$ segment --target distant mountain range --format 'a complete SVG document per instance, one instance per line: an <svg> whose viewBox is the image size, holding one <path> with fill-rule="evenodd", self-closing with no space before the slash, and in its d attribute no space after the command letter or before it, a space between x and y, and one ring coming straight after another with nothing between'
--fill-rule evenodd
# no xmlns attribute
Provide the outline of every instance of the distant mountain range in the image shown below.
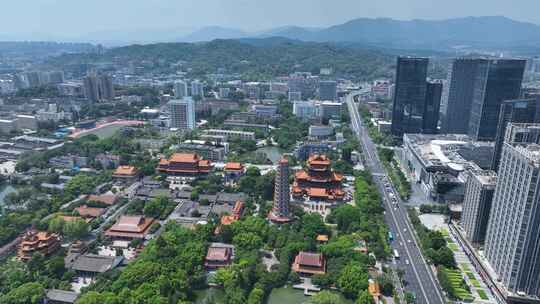
<svg viewBox="0 0 540 304"><path fill-rule="evenodd" d="M253 44L277 43L281 41L327 42L350 47L364 47L382 49L440 51L444 52L461 50L465 52L484 51L507 51L532 54L540 54L540 26L532 23L517 21L501 16L486 16L482 17L468 17L440 20L412 20L406 21L387 18L359 18L340 24L324 28L313 28L297 26L284 26L263 31L251 32L240 29L212 26L196 29L186 27L146 29L136 29L129 31L116 30L95 32L69 38L53 37L49 34L39 36L31 40L53 41L102 43L109 47L118 46L166 42L204 42L219 39L235 39L246 40ZM0 35L0 41L19 40L7 35Z"/></svg>
<svg viewBox="0 0 540 304"><path fill-rule="evenodd" d="M498 49L517 48L540 48L540 26L530 23L517 21L501 16L487 16L485 17L470 17L441 20L417 20L403 21L386 18L360 18L326 28L306 28L295 26L282 27L261 32L250 33L240 30L213 26L200 29L188 35L181 37L177 41L190 42L209 41L215 39L264 38L273 37L281 37L296 40L318 42L343 42L388 48L405 49L424 49L441 50L471 48Z"/></svg>

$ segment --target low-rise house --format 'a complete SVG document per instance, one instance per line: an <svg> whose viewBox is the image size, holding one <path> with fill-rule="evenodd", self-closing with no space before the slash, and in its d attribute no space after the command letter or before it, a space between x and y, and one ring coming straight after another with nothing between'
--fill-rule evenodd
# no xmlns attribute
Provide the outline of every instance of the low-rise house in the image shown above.
<svg viewBox="0 0 540 304"><path fill-rule="evenodd" d="M89 207L87 205L83 205L76 208L75 209L76 212L82 217L88 219L93 219L99 217L104 214L106 210L105 208Z"/></svg>
<svg viewBox="0 0 540 304"><path fill-rule="evenodd" d="M244 207L244 203L240 201L237 201L232 211L231 215L226 215L221 217L221 225L229 225L239 220L241 217Z"/></svg>
<svg viewBox="0 0 540 304"><path fill-rule="evenodd" d="M200 194L198 198L199 200L199 202L206 201L210 204L216 203L218 195L206 194Z"/></svg>
<svg viewBox="0 0 540 304"><path fill-rule="evenodd" d="M220 243L212 243L209 247L205 259L204 266L209 270L214 270L219 268L226 267L231 265L234 258L234 246L232 245Z"/></svg>
<svg viewBox="0 0 540 304"><path fill-rule="evenodd" d="M241 192L235 193L231 193L221 192L217 194L217 196L215 202L219 204L227 204L232 206L233 205L237 203L235 202L242 201L246 201L247 197L245 193Z"/></svg>
<svg viewBox="0 0 540 304"><path fill-rule="evenodd" d="M115 204L118 200L118 196L117 196L113 194L103 194L101 195L90 195L85 199L89 202L94 202L102 204L107 206L111 206Z"/></svg>
<svg viewBox="0 0 540 304"><path fill-rule="evenodd" d="M47 231L38 231L32 230L26 232L23 237L19 245L17 253L17 259L24 261L28 261L32 259L33 255L37 253L42 255L47 256L55 252L60 246L60 238L58 234L46 232Z"/></svg>
<svg viewBox="0 0 540 304"><path fill-rule="evenodd" d="M123 262L123 256L116 257L114 256L106 256L91 254L85 254L77 257L72 263L68 263L66 267L75 271L81 276L90 276L92 277L102 273L104 273L115 268Z"/></svg>
<svg viewBox="0 0 540 304"><path fill-rule="evenodd" d="M119 166L120 162L120 156L111 154L100 154L96 155L95 160L95 161L99 163L100 163L101 167L105 169L115 169Z"/></svg>
<svg viewBox="0 0 540 304"><path fill-rule="evenodd" d="M138 215L136 216L123 216L110 228L105 232L105 236L111 237L116 240L123 240L144 239L149 232L150 228L154 221L154 218L149 218L142 216Z"/></svg>
<svg viewBox="0 0 540 304"><path fill-rule="evenodd" d="M301 275L308 275L325 274L326 270L326 262L323 255L320 253L314 253L301 251L295 258L294 262L292 266L292 271L293 271Z"/></svg>
<svg viewBox="0 0 540 304"><path fill-rule="evenodd" d="M60 156L54 157L49 160L49 164L54 167L56 167L70 169L77 167L87 167L88 163L88 157L84 157L73 155L67 155L63 156Z"/></svg>
<svg viewBox="0 0 540 304"><path fill-rule="evenodd" d="M75 303L78 298L79 298L80 294L76 292L57 289L51 289L46 291L46 295L43 302L45 304L70 304Z"/></svg>
<svg viewBox="0 0 540 304"><path fill-rule="evenodd" d="M54 191L63 192L65 188L65 184L61 183L61 184L42 183L41 182L40 187L46 190L50 190Z"/></svg>
<svg viewBox="0 0 540 304"><path fill-rule="evenodd" d="M133 166L118 166L114 172L113 171L112 177L117 179L131 181L135 180L138 176L138 170Z"/></svg>
<svg viewBox="0 0 540 304"><path fill-rule="evenodd" d="M316 240L317 242L322 243L327 243L329 239L328 235L317 235Z"/></svg>
<svg viewBox="0 0 540 304"><path fill-rule="evenodd" d="M71 254L80 255L78 254L82 254L87 251L87 247L85 243L79 240L76 240L72 242L68 250L68 255Z"/></svg>
<svg viewBox="0 0 540 304"><path fill-rule="evenodd" d="M236 181L244 174L245 170L244 166L241 163L237 162L229 162L225 164L224 171L225 182L234 182Z"/></svg>
<svg viewBox="0 0 540 304"><path fill-rule="evenodd" d="M210 160L205 160L201 158L196 154L192 153L175 153L168 159L161 158L156 169L159 172L165 173L169 175L178 175L197 176L203 174L207 174L211 171L212 167Z"/></svg>

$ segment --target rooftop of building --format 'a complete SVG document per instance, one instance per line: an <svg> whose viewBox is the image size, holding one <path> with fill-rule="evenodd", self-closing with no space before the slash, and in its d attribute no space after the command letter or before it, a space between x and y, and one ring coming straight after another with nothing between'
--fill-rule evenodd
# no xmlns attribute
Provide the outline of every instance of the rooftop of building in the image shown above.
<svg viewBox="0 0 540 304"><path fill-rule="evenodd" d="M199 161L200 159L198 155L194 153L175 153L169 158L169 162L173 162L190 163L195 163Z"/></svg>
<svg viewBox="0 0 540 304"><path fill-rule="evenodd" d="M301 251L298 255L296 261L301 265L315 267L322 267L324 264L323 257L321 253L314 253Z"/></svg>
<svg viewBox="0 0 540 304"><path fill-rule="evenodd" d="M241 163L237 162L229 162L225 164L224 170L229 171L236 171L243 170L244 168L244 167Z"/></svg>
<svg viewBox="0 0 540 304"><path fill-rule="evenodd" d="M113 176L135 176L137 173L137 169L133 166L120 166L114 171Z"/></svg>
<svg viewBox="0 0 540 304"><path fill-rule="evenodd" d="M538 144L525 144L527 145L520 144L516 144L518 145L513 145L516 151L525 156L534 166L539 167L540 167L540 145Z"/></svg>
<svg viewBox="0 0 540 304"><path fill-rule="evenodd" d="M118 199L118 198L116 195L112 194L103 194L99 195L89 195L86 199L87 201L91 201L101 203L109 206L115 204Z"/></svg>
<svg viewBox="0 0 540 304"><path fill-rule="evenodd" d="M87 205L83 205L81 206L76 208L75 210L78 212L80 216L85 217L94 217L94 218L102 215L106 210L105 208L88 207Z"/></svg>
<svg viewBox="0 0 540 304"><path fill-rule="evenodd" d="M218 261L225 261L229 260L232 256L234 252L234 246L229 244L221 243L211 243L206 254L206 258L207 260Z"/></svg>
<svg viewBox="0 0 540 304"><path fill-rule="evenodd" d="M47 290L46 295L47 300L49 301L65 303L75 303L80 294L76 292L57 289L49 289L51 290Z"/></svg>
<svg viewBox="0 0 540 304"><path fill-rule="evenodd" d="M72 264L70 268L77 271L99 273L103 273L114 268L120 264L123 258L124 257L116 257L106 256L91 254L86 254L78 257Z"/></svg>
<svg viewBox="0 0 540 304"><path fill-rule="evenodd" d="M425 167L448 167L454 171L461 172L467 169L474 169L479 170L483 168L488 167L491 160L493 149L493 142L480 142L472 141L467 135L457 134L439 134L435 135L427 134L404 134L404 142L405 146L413 150L417 157L423 162Z"/></svg>
<svg viewBox="0 0 540 304"><path fill-rule="evenodd" d="M232 249L229 247L219 247L215 246L217 247L209 247L207 252L206 259L206 260L219 261L228 261L230 258L232 254Z"/></svg>
<svg viewBox="0 0 540 304"><path fill-rule="evenodd" d="M490 185L494 186L496 185L497 177L497 173L491 170L470 170L470 174L472 174L481 184L486 185Z"/></svg>

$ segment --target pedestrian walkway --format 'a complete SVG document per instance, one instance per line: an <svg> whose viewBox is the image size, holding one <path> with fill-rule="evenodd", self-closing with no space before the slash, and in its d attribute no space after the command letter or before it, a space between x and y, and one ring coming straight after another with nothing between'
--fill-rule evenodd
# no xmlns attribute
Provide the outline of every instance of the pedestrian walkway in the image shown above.
<svg viewBox="0 0 540 304"><path fill-rule="evenodd" d="M448 232L448 226L445 228L440 230L445 237L448 246L453 253L457 264L462 273L464 279L475 299L472 303L487 304L496 304L497 302L487 285L482 280L480 274L478 274L469 258L458 244L460 244L453 235Z"/></svg>

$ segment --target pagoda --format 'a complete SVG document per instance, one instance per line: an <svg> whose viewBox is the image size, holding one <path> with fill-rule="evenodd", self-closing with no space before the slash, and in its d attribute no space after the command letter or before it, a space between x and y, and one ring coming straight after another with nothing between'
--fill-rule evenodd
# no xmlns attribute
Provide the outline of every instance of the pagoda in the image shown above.
<svg viewBox="0 0 540 304"><path fill-rule="evenodd" d="M309 157L307 161L307 168L304 170L298 170L295 174L292 190L293 197L297 199L307 196L310 200L332 202L343 200L345 193L342 189L342 185L343 175L334 172L331 167L331 161L326 155L314 154Z"/></svg>

